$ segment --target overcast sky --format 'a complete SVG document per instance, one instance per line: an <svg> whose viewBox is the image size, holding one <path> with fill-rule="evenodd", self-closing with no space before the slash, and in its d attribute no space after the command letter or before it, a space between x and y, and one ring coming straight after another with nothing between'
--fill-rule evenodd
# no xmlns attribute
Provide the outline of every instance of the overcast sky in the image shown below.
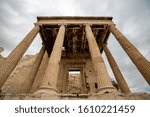
<svg viewBox="0 0 150 117"><path fill-rule="evenodd" d="M36 22L36 17L39 16L112 16L113 20L116 24L117 28L127 37L140 52L150 61L150 0L0 0L0 47L3 47L5 49L2 53L3 56L7 57L8 55L32 28L35 25L32 23ZM108 47L109 47L121 70L132 92L150 92L150 88L149 86L138 71L135 66L131 61L115 39L111 34L108 43ZM39 51L41 45L41 41L39 35L34 41L31 46L25 54L33 54ZM104 53L103 55L104 59L111 77L114 78L114 77L108 64Z"/></svg>

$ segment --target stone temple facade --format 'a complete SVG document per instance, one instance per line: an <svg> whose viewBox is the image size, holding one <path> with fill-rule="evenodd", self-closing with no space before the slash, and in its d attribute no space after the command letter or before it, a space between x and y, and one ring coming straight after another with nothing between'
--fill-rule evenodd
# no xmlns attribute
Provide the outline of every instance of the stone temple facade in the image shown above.
<svg viewBox="0 0 150 117"><path fill-rule="evenodd" d="M19 44L10 54L6 59L0 61L1 62L0 69L0 83L1 93L0 98L3 99L150 99L150 94L145 94L141 93L135 94L131 92L126 81L121 72L107 45L107 43L110 33L114 35L116 39L132 61L148 84L150 84L150 63L130 42L116 27L111 17L37 17L37 21L34 27ZM22 57L38 33L40 34L42 41L42 46L40 52L36 56L23 58ZM102 57L102 53L105 53L111 68L113 72L116 79L117 83L111 80ZM30 65L24 67L20 67L22 63L23 59L28 59Z"/></svg>

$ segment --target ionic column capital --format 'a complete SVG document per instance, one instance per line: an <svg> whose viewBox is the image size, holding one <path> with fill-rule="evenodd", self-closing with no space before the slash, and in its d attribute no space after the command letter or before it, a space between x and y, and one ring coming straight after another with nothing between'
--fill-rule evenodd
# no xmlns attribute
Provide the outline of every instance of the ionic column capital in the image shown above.
<svg viewBox="0 0 150 117"><path fill-rule="evenodd" d="M116 26L116 24L110 24L107 26L111 27Z"/></svg>
<svg viewBox="0 0 150 117"><path fill-rule="evenodd" d="M58 27L65 26L66 29L67 25L68 24L63 24L65 23L61 24L63 23L57 25L60 26Z"/></svg>

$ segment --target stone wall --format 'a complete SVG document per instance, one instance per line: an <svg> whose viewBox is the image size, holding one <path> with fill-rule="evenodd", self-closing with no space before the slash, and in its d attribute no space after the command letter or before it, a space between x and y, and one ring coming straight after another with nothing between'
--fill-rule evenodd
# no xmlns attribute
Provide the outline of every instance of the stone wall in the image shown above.
<svg viewBox="0 0 150 117"><path fill-rule="evenodd" d="M31 68L36 57L36 55L28 55L24 57L20 60L20 61L16 67L10 75L2 88L2 92L5 93L11 93L16 94L14 93L19 93L23 83L27 77L28 74L31 69Z"/></svg>

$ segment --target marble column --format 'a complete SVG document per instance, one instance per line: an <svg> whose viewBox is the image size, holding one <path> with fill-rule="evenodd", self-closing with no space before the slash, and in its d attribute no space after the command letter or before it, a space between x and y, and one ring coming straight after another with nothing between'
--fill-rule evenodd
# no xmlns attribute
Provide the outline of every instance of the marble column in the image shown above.
<svg viewBox="0 0 150 117"><path fill-rule="evenodd" d="M114 26L116 25L110 25L109 29L115 37L125 51L128 55L132 61L136 66L139 71L143 76L149 85L150 85L150 62L147 60L146 59L131 43L119 30Z"/></svg>
<svg viewBox="0 0 150 117"><path fill-rule="evenodd" d="M48 63L43 79L42 83L39 90L36 92L34 93L37 94L57 94L57 83L59 68L59 64L61 59L62 49L63 44L65 35L65 26L63 25L61 25L58 32L53 48L52 52L51 53L50 58L48 62Z"/></svg>
<svg viewBox="0 0 150 117"><path fill-rule="evenodd" d="M120 88L123 93L130 93L130 90L121 72L115 60L109 50L107 46L105 45L104 44L103 48L109 63L111 68L118 83L119 88Z"/></svg>
<svg viewBox="0 0 150 117"><path fill-rule="evenodd" d="M32 93L39 89L39 88L41 85L43 78L44 74L46 70L49 58L48 55L47 51L45 51L43 58L38 71L36 76L34 82L30 91L30 93Z"/></svg>
<svg viewBox="0 0 150 117"><path fill-rule="evenodd" d="M30 71L28 76L24 82L22 86L21 94L22 93L29 93L34 81L35 77L37 73L42 60L45 50L45 45L43 45L38 55L37 56L35 61L31 69L31 71Z"/></svg>
<svg viewBox="0 0 150 117"><path fill-rule="evenodd" d="M100 93L111 92L115 91L115 89L112 84L107 71L102 57L98 46L96 40L94 36L91 28L90 25L86 24L85 31L86 31L86 35L88 43L91 56L93 65L94 65L94 71L95 69L98 84L98 88L97 92Z"/></svg>
<svg viewBox="0 0 150 117"><path fill-rule="evenodd" d="M33 41L35 37L38 33L40 29L39 25L36 24L35 26L28 34L18 45L10 54L2 64L1 63L0 70L0 87L1 89L3 85L9 76L16 66L19 61L30 45L32 41Z"/></svg>

